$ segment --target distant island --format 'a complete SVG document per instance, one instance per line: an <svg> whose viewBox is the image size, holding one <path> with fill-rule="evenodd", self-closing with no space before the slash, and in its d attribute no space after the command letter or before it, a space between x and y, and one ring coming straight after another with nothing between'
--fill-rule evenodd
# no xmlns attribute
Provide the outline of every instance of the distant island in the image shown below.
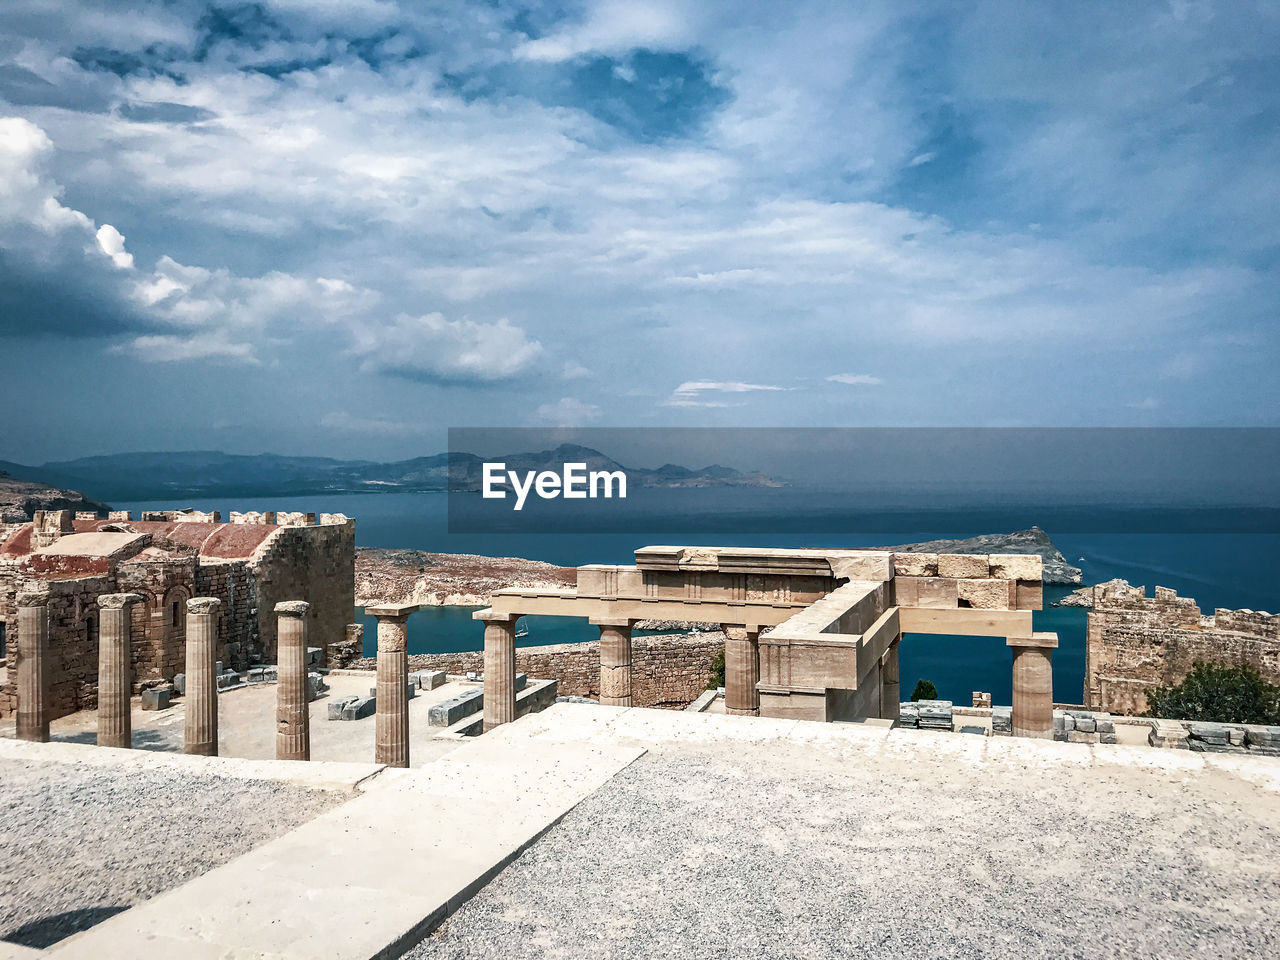
<svg viewBox="0 0 1280 960"><path fill-rule="evenodd" d="M273 455L234 455L216 451L128 453L89 457L30 466L0 461L0 468L15 477L60 488L90 489L96 497L120 501L311 495L380 492L475 492L481 489L483 462L503 461L512 470L559 469L564 462L584 462L589 470L625 470L630 484L648 488L779 487L788 485L784 480L717 464L694 468L669 463L655 469L626 466L595 449L566 443L550 450L514 453L483 458L470 453L450 452L392 462Z"/></svg>

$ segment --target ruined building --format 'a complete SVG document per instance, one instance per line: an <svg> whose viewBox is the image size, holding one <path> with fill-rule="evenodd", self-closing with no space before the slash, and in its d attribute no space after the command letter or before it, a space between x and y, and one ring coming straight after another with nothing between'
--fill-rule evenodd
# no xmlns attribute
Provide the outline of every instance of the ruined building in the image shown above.
<svg viewBox="0 0 1280 960"><path fill-rule="evenodd" d="M1121 583L1094 586L1092 610L1088 617L1085 692L1086 704L1092 709L1127 715L1142 714L1147 708L1145 689L1179 683L1197 661L1228 665L1248 665L1256 668L1269 683L1280 684L1280 615L1244 610L1216 609L1213 615L1204 615L1193 598L1180 597L1171 588L1155 587L1155 597L1147 597L1144 588Z"/></svg>
<svg viewBox="0 0 1280 960"><path fill-rule="evenodd" d="M132 670L135 691L170 680L184 669L186 601L197 596L221 599L218 628L218 658L234 669L276 660L276 602L301 599L309 602L309 643L326 649L342 641L354 607L354 521L342 515L295 513L232 513L228 524L218 514L189 511L144 512L138 521L121 511L106 516L62 510L36 512L33 522L0 527L0 638L8 665L6 682L0 686L0 717L10 717L16 708L17 597L28 594L45 594L49 611L50 692L53 718L97 705L99 596L129 592L143 595L144 602L132 605Z"/></svg>

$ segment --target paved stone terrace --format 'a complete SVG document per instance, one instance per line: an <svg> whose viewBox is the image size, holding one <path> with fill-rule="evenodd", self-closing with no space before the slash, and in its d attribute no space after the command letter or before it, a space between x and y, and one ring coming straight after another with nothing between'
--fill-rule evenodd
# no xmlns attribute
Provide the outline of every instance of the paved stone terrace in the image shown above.
<svg viewBox="0 0 1280 960"><path fill-rule="evenodd" d="M1280 760L1205 756L1121 746L1096 746L685 714L675 724L654 711L559 706L501 732L503 736L646 744L648 752L581 805L413 952L412 957L580 958L588 947L593 957L1187 957L1273 957L1280 954Z"/></svg>

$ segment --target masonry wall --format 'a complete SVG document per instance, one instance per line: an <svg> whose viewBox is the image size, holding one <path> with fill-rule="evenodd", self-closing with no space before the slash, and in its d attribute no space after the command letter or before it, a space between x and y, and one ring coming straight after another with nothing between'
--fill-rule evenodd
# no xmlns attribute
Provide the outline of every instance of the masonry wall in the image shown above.
<svg viewBox="0 0 1280 960"><path fill-rule="evenodd" d="M724 649L724 635L719 632L699 634L632 638L633 665L632 679L633 701L635 706L681 709L697 698L706 688L712 674L712 662ZM560 696L599 697L600 664L598 640L585 643L522 647L516 649L516 670L538 679L556 679ZM457 653L414 655L410 657L410 670L431 669L456 674L483 671L483 651ZM375 661L366 659L354 665L372 669Z"/></svg>
<svg viewBox="0 0 1280 960"><path fill-rule="evenodd" d="M257 590L250 599L257 623L257 642L261 661L274 663L276 658L276 617L274 610L276 602L302 600L310 603L308 643L312 646L327 649L344 641L346 625L351 622L355 608L354 578L355 556L354 521L344 517L337 523L326 517L320 526L281 527L248 562Z"/></svg>
<svg viewBox="0 0 1280 960"><path fill-rule="evenodd" d="M1154 597L1146 597L1142 587L1128 590L1098 587L1094 592L1094 608L1088 616L1086 659L1085 701L1089 708L1117 714L1140 714L1147 709L1145 689L1181 682L1197 661L1220 664L1253 666L1271 683L1280 683L1280 616L1248 610L1216 610L1212 616L1204 616L1193 599L1180 597L1171 589L1156 587Z"/></svg>

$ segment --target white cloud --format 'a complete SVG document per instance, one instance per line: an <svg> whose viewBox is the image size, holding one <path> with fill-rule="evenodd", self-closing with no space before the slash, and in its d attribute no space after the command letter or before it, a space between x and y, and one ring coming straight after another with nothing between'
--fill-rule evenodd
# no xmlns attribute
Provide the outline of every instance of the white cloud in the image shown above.
<svg viewBox="0 0 1280 960"><path fill-rule="evenodd" d="M735 405L722 400L708 399L702 396L707 393L719 394L724 393L733 394L786 391L792 388L736 381L701 381L686 381L677 386L671 395L662 405L672 407L689 407L720 408Z"/></svg>
<svg viewBox="0 0 1280 960"><path fill-rule="evenodd" d="M235 363L254 364L258 363L251 343L230 341L223 330L182 335L166 334L135 337L126 344L116 348L117 352L126 352L143 361L158 363L215 360Z"/></svg>
<svg viewBox="0 0 1280 960"><path fill-rule="evenodd" d="M109 224L103 224L96 233L96 239L99 247L112 261L118 269L132 269L134 265L133 256L125 250L125 239L116 228Z"/></svg>
<svg viewBox="0 0 1280 960"><path fill-rule="evenodd" d="M585 366L575 361L570 360L565 362L561 373L561 378L565 380L572 380L585 379L591 377L591 371Z"/></svg>
<svg viewBox="0 0 1280 960"><path fill-rule="evenodd" d="M440 382L474 381L483 382L507 380L526 371L543 352L542 345L504 318L492 322L474 321L469 319L447 320L440 312L415 317L403 313L390 322L360 320L349 325L353 343L349 351L363 361L362 370L390 373L409 378Z"/></svg>
<svg viewBox="0 0 1280 960"><path fill-rule="evenodd" d="M601 417L602 411L598 405L584 402L574 398L564 397L553 403L546 403L539 405L535 412L534 418L536 422L562 427L580 426Z"/></svg>
<svg viewBox="0 0 1280 960"><path fill-rule="evenodd" d="M553 62L565 60L586 53L613 53L638 48L663 48L686 42L691 35L690 9L688 5L666 0L598 0L591 7L584 21L554 32L546 36L524 42L516 50L516 56L523 59Z"/></svg>
<svg viewBox="0 0 1280 960"><path fill-rule="evenodd" d="M883 379L877 376L865 374L842 373L831 375L825 378L828 382L832 382L850 385L862 385L875 386L883 384Z"/></svg>

